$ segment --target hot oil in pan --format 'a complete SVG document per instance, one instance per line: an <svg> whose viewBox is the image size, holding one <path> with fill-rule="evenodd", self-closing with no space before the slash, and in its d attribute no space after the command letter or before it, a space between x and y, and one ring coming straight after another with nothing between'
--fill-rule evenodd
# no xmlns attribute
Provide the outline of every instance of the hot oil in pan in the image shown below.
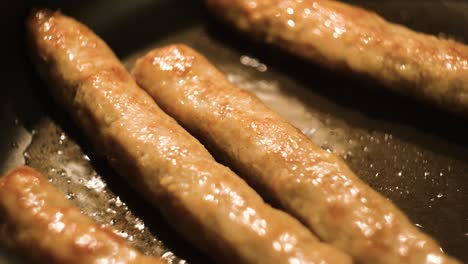
<svg viewBox="0 0 468 264"><path fill-rule="evenodd" d="M59 126L49 119L43 119L34 131L32 142L24 154L27 165L34 167L46 175L51 183L62 191L72 203L79 207L83 213L89 216L102 225L113 228L116 234L124 238L132 245L146 254L163 257L169 263L186 263L186 261L175 256L173 252L167 249L159 239L155 238L143 221L130 211L125 202L108 187L105 179L96 172L89 158L75 141L67 136Z"/></svg>
<svg viewBox="0 0 468 264"><path fill-rule="evenodd" d="M314 92L314 76L306 83L293 79L288 75L249 53L241 52L208 33L204 27L196 26L188 30L169 36L131 55L124 61L129 69L137 58L152 48L172 43L185 43L199 51L226 73L229 80L242 88L253 92L268 105L287 119L311 138L315 143L345 159L358 176L396 203L418 226L435 237L449 253L463 259L465 254L463 248L468 241L468 236L466 222L468 218L464 211L466 187L464 176L468 168L468 162L455 153L467 153L467 149L451 145L445 141L403 125L385 121L375 120L356 111L355 109L340 105ZM28 163L50 177L51 182L60 188L83 212L102 224L111 226L132 244L147 254L162 255L172 263L183 262L164 246L162 242L154 237L147 226L153 224L144 216L142 221L134 215L107 185L106 177L101 177L78 145L72 140L53 122L47 119L37 126L31 145L26 152ZM430 147L413 140L416 136L432 142ZM438 149L444 150L439 154Z"/></svg>

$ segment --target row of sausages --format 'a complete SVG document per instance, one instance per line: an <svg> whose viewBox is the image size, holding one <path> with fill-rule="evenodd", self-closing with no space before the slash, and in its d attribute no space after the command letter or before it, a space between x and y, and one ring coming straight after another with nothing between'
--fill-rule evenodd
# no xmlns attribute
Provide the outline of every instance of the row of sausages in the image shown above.
<svg viewBox="0 0 468 264"><path fill-rule="evenodd" d="M112 167L161 212L174 229L217 262L228 263L458 263L458 261L444 254L434 240L414 226L398 208L359 179L340 158L317 147L302 133L252 95L232 85L206 58L185 45L172 45L154 50L137 61L130 75L109 47L86 26L58 12L40 9L30 17L27 24L29 42L35 64L55 100L68 112L98 150L105 155ZM54 263L161 263L159 259L142 255L108 230L82 215L40 174L24 166L11 172L0 180L0 231L6 238L6 245L29 253L32 261ZM240 177L229 168L217 162L203 145L209 146L211 151L225 158L228 165L240 173ZM257 191L278 203L286 212L273 208L264 201Z"/></svg>

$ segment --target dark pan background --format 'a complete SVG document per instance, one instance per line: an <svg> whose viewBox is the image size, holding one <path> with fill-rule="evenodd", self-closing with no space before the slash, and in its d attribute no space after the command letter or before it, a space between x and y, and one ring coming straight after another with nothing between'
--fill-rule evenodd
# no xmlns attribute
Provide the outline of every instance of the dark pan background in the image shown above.
<svg viewBox="0 0 468 264"><path fill-rule="evenodd" d="M62 1L13 1L2 5L1 18L3 60L2 83L0 90L0 174L24 162L23 153L31 141L31 132L44 117L48 117L84 147L86 153L88 148L79 131L50 99L28 60L24 37L24 18L32 6L44 6L58 8L88 25L106 41L121 58L126 58L154 43L167 43L180 32L195 29L193 33L173 38L193 45L218 66L239 64L237 55L248 54L259 59L269 66L269 74L257 77L273 80L278 76L279 82L285 86L292 82L290 96L298 96L300 90L305 90L307 95L297 98L307 103L318 113L338 122L346 122L351 134L358 130L368 134L361 142L371 150L356 150L348 163L360 177L393 201L427 232L440 242L445 251L464 261L468 261L468 184L468 144L466 118L454 116L407 98L383 91L380 86L363 80L327 71L319 67L289 56L273 48L254 43L212 20L198 1L117 0L113 1ZM468 1L387 1L357 0L348 2L363 6L375 11L392 21L404 24L418 31L450 37L468 44ZM122 181L107 177L113 192L126 198L129 205L148 224L172 231L165 222L150 223L156 218L147 204L137 197L133 197ZM207 258L178 237L162 236L159 231L154 231L166 246L191 263L208 262ZM96 169L105 176L115 173L103 162L97 162ZM0 263L10 263L13 254L0 250ZM376 140L383 139L383 135L392 135L392 144L377 144Z"/></svg>

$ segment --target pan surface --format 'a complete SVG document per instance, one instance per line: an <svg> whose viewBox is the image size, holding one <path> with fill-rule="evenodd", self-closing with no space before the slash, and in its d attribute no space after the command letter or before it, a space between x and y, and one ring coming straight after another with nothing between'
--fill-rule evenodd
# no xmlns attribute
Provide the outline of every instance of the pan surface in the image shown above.
<svg viewBox="0 0 468 264"><path fill-rule="evenodd" d="M41 171L76 205L101 224L112 226L122 236L144 253L162 256L171 263L210 263L209 259L183 240L161 217L159 213L140 197L92 150L80 131L51 99L28 60L24 37L23 21L31 6L57 7L91 27L110 45L127 66L131 67L135 59L149 49L174 42L187 44L199 51L226 73L229 79L240 87L255 93L272 108L283 115L321 146L343 157L354 171L365 181L399 206L419 227L439 241L446 252L466 262L468 258L466 247L468 240L468 146L466 118L453 116L420 103L385 91L377 84L332 72L290 56L270 47L255 43L211 19L199 1L120 0L116 1L82 1L64 6L53 1L34 3L21 2L5 7L1 23L5 38L2 42L7 69L4 73L6 80L0 92L0 174L18 165L26 163ZM392 21L398 22L420 31L453 38L468 44L468 3L459 1L385 1L356 0L348 2L372 9ZM0 250L0 263L24 263L12 253Z"/></svg>

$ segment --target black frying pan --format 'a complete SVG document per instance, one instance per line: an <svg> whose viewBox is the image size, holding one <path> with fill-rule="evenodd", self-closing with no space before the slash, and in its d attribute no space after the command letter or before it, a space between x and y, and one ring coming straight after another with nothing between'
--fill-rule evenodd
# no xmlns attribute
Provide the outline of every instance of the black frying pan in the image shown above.
<svg viewBox="0 0 468 264"><path fill-rule="evenodd" d="M162 255L176 263L180 258L192 263L206 263L210 260L189 245L162 220L158 212L141 199L91 150L79 130L51 100L28 60L24 37L23 21L31 6L57 7L88 25L100 35L130 67L136 56L147 49L173 42L182 42L190 45L204 54L230 76L234 82L263 96L269 105L290 119L324 147L342 156L360 177L393 201L422 229L436 238L448 253L467 262L468 228L468 146L466 118L456 117L410 99L386 92L379 85L355 78L334 73L292 57L273 48L254 43L212 20L198 1L119 0L115 1L84 1L64 4L59 1L9 3L3 6L1 20L4 74L6 81L0 91L0 173L25 162L45 173L81 209L101 223L112 225L134 245L147 254ZM468 1L350 1L376 11L388 19L427 33L440 34L468 43ZM244 64L246 58L256 58L268 67L266 73ZM0 263L10 263L16 254L0 251Z"/></svg>

